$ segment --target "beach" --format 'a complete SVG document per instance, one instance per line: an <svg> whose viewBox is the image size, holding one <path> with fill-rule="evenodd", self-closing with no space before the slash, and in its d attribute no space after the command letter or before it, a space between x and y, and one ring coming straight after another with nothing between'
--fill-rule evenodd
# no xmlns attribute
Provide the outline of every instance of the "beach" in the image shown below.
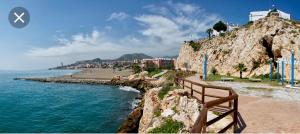
<svg viewBox="0 0 300 134"><path fill-rule="evenodd" d="M132 74L132 70L128 69L124 70L121 70L115 69L115 72L114 70L110 68L111 69L96 68L92 68L90 69L84 69L81 71L77 73L70 75L66 75L62 77L66 78L70 78L87 79L95 79L106 80L110 80L115 76L122 76L126 77Z"/></svg>
<svg viewBox="0 0 300 134"><path fill-rule="evenodd" d="M114 76L126 77L132 74L132 72L130 69L124 70L115 70L115 71L112 69L103 69L97 68L99 69L83 69L82 71L72 74L65 75L61 76L51 77L23 77L13 78L16 80L27 80L32 81L47 82L66 83L72 83L91 84L111 84L111 80L112 80Z"/></svg>

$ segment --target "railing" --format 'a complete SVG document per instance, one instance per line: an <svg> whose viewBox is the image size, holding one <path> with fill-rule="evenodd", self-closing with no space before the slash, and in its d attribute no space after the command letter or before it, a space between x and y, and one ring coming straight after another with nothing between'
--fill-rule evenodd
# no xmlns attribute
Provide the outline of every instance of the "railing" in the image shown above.
<svg viewBox="0 0 300 134"><path fill-rule="evenodd" d="M219 133L226 132L229 128L233 127L233 132L237 133L238 127L238 96L234 90L232 88L226 87L217 86L202 84L182 78L177 78L176 76L175 81L175 83L185 89L190 89L190 95L195 98L199 100L203 105L200 114L191 130L189 131L192 133L206 133L206 129L207 127L224 118L229 115L231 115L232 119L233 119L231 123L230 123L225 127L219 131ZM219 110L221 114L219 115L215 118L211 120L207 121L207 113L210 109L212 111ZM220 96L212 94L208 94L206 90L209 89L209 91L216 90L223 91L228 91L228 95L224 96ZM206 101L206 97L213 98L217 98L215 99ZM200 88L201 91L195 89L196 86ZM201 98L197 97L195 94L201 95ZM228 105L224 107L224 103L228 103ZM232 104L233 101L233 106Z"/></svg>

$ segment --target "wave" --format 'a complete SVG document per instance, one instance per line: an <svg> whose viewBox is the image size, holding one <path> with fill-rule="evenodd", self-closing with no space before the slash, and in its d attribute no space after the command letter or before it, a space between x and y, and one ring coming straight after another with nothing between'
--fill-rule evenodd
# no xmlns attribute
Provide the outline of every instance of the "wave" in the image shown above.
<svg viewBox="0 0 300 134"><path fill-rule="evenodd" d="M135 99L135 100L131 102L131 108L134 109L136 108L141 101L140 99Z"/></svg>
<svg viewBox="0 0 300 134"><path fill-rule="evenodd" d="M140 93L140 91L134 88L127 86L120 86L119 89L125 91L135 92Z"/></svg>

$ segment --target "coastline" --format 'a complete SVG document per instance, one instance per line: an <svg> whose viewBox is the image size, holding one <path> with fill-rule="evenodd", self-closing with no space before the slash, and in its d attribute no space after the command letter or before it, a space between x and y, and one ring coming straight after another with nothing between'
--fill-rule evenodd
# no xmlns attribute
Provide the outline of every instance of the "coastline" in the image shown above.
<svg viewBox="0 0 300 134"><path fill-rule="evenodd" d="M114 73L112 69L85 69L78 72L77 72L73 74L55 77L48 77L40 78L36 77L14 78L14 80L19 80L32 81L41 82L68 83L83 84L104 85L108 85L125 87L127 86L135 89L139 91L139 95L134 101L138 101L138 102L127 117L127 118L116 131L116 132L121 133L137 133L138 131L139 126L139 122L143 114L144 100L144 94L146 90L154 87L155 86L146 81L141 79L133 79L129 80L128 78L131 74L132 76L131 70L114 71Z"/></svg>

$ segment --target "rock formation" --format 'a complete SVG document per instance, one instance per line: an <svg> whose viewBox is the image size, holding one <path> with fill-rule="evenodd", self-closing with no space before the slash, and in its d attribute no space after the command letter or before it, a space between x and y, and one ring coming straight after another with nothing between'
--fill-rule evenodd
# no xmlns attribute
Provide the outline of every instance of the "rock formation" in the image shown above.
<svg viewBox="0 0 300 134"><path fill-rule="evenodd" d="M144 95L145 102L144 104L143 115L140 121L139 128L139 133L147 133L153 129L159 127L166 119L170 118L176 121L184 123L184 128L177 133L189 133L189 131L193 126L195 122L199 116L201 107L200 103L194 98L189 97L187 91L183 89L176 89L168 93L166 97L162 100L159 99L157 94L161 88L153 88L146 92L145 97ZM220 130L230 123L230 118L223 118L223 119L213 124L207 128L208 132L216 132ZM208 121L218 116L209 110L208 115Z"/></svg>
<svg viewBox="0 0 300 134"><path fill-rule="evenodd" d="M268 74L270 70L269 63L269 58L275 59L273 62L274 71L277 67L276 60L281 57L286 58L290 58L292 49L294 49L296 59L300 60L300 24L292 20L287 20L274 16L270 16L245 25L238 29L228 32L223 36L217 36L210 39L204 39L196 41L199 46L199 50L195 52L188 42L183 44L180 50L179 56L177 59L177 64L178 68L191 70L199 73L203 73L204 54L208 54L208 71L210 71L212 67L216 68L220 74L224 75L229 74L235 76L239 76L239 72L234 67L239 63L243 63L248 70L242 75L250 77L254 75ZM285 64L285 74L286 78L290 78L290 65ZM300 71L300 67L296 65L295 68L296 79L300 79Z"/></svg>

